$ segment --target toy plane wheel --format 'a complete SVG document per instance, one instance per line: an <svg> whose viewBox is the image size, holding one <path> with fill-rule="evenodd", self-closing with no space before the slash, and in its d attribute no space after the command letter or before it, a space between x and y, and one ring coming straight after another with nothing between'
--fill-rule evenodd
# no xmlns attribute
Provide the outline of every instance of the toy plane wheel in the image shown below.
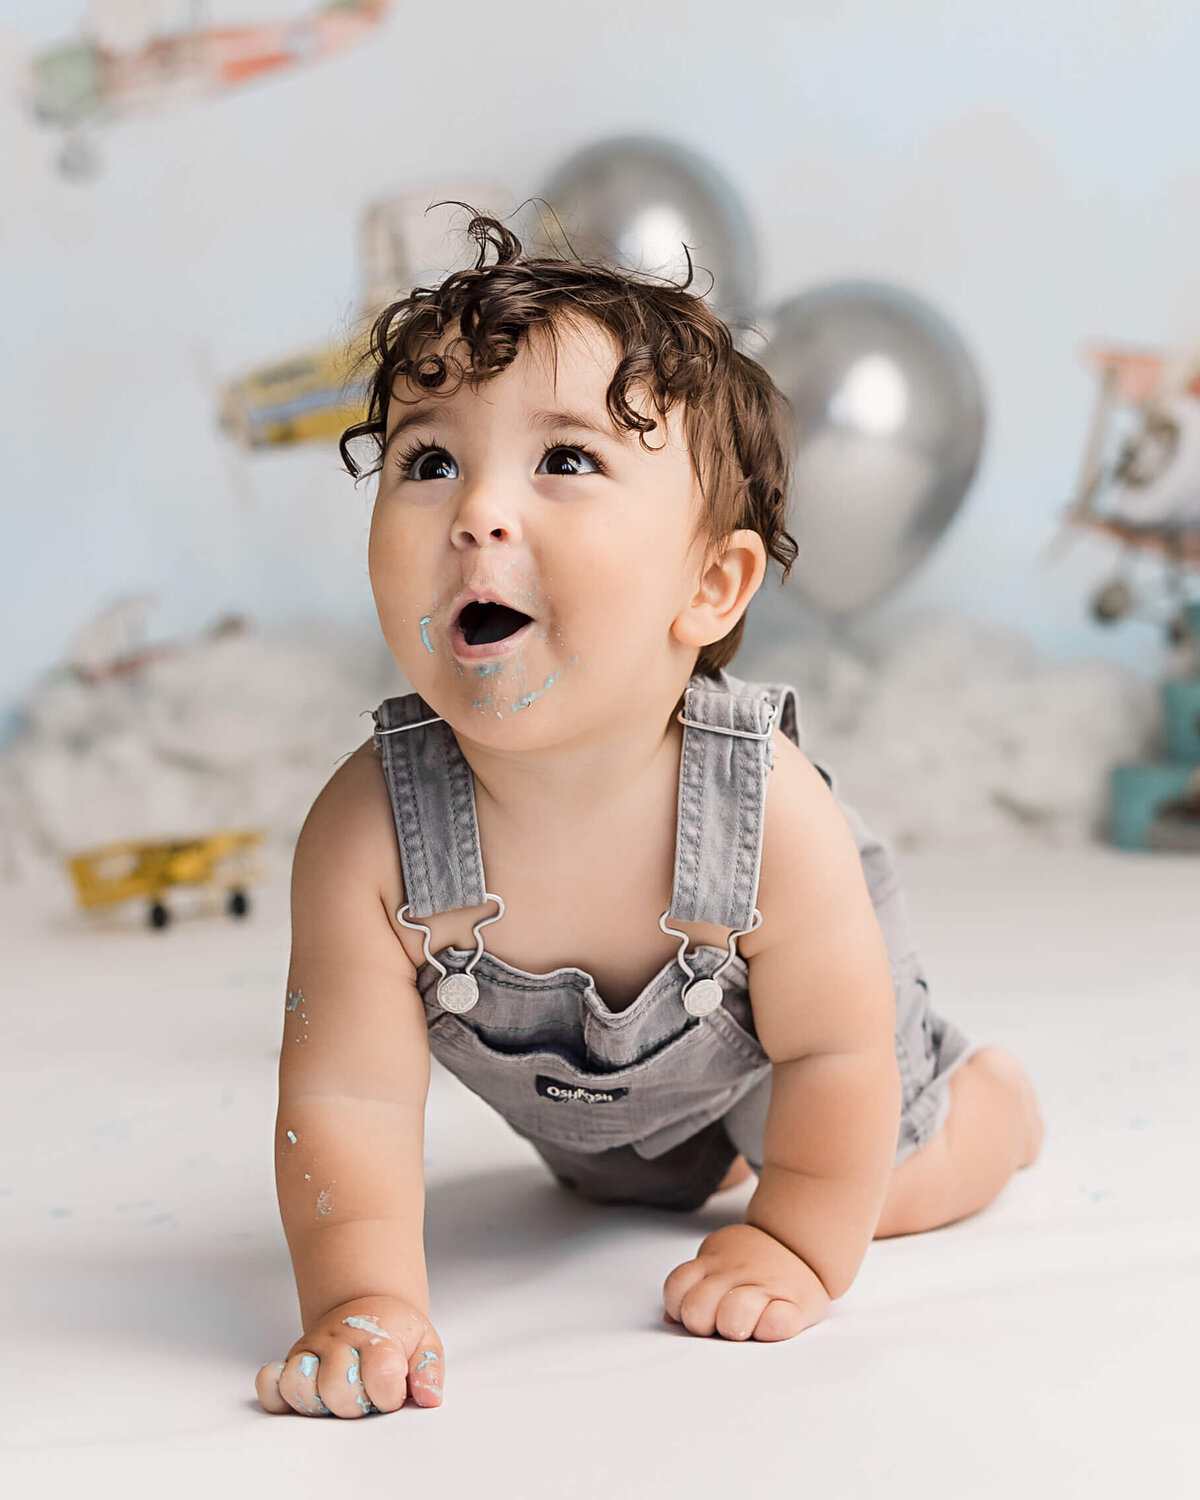
<svg viewBox="0 0 1200 1500"><path fill-rule="evenodd" d="M1191 615L1186 606L1175 611L1168 620L1166 632L1168 642L1173 646L1178 647L1185 645L1195 637L1196 632L1192 624Z"/></svg>
<svg viewBox="0 0 1200 1500"><path fill-rule="evenodd" d="M100 152L93 142L83 135L73 134L66 137L59 152L57 164L62 175L71 181L84 182L94 180L99 174L101 166Z"/></svg>
<svg viewBox="0 0 1200 1500"><path fill-rule="evenodd" d="M150 907L148 913L148 919L151 926L155 928L161 928L166 926L170 919L170 913L164 904L156 901Z"/></svg>
<svg viewBox="0 0 1200 1500"><path fill-rule="evenodd" d="M232 916L240 918L246 915L249 909L249 899L246 893L238 888L229 892L226 904L227 912Z"/></svg>
<svg viewBox="0 0 1200 1500"><path fill-rule="evenodd" d="M1113 623L1125 617L1131 612L1134 603L1132 591L1124 580L1117 578L1104 585L1095 595L1092 601L1092 612L1094 619L1103 624Z"/></svg>

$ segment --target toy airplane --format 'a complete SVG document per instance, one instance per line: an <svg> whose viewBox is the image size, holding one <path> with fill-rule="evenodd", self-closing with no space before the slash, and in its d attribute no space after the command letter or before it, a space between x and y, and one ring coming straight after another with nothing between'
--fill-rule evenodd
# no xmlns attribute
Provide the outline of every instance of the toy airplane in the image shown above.
<svg viewBox="0 0 1200 1500"><path fill-rule="evenodd" d="M111 905L138 898L149 901L147 916L151 927L162 928L171 918L163 897L168 887L180 885L207 886L219 884L226 887L225 910L234 917L245 917L250 903L244 887L248 880L261 877L261 870L249 866L247 853L265 837L262 830L220 832L198 837L156 841L128 841L109 844L75 854L67 861L80 906L87 908Z"/></svg>
<svg viewBox="0 0 1200 1500"><path fill-rule="evenodd" d="M1118 542L1128 562L1093 595L1091 612L1098 621L1110 623L1144 611L1147 596L1134 592L1131 560L1144 553L1160 563L1170 608L1166 629L1173 644L1181 644L1191 636L1186 575L1200 569L1200 343L1194 343L1170 358L1145 350L1093 347L1084 352L1100 379L1075 496L1062 518L1064 527L1089 528Z"/></svg>
<svg viewBox="0 0 1200 1500"><path fill-rule="evenodd" d="M335 442L348 425L364 417L366 406L366 385L354 379L355 351L342 345L305 352L259 367L241 378L224 384L219 393L219 416L222 427L240 447L252 449L292 445L312 441Z"/></svg>
<svg viewBox="0 0 1200 1500"><path fill-rule="evenodd" d="M164 641L151 643L146 640L148 615L158 602L157 594L144 593L118 597L91 616L73 634L64 653L63 669L83 682L93 685L115 678L132 678L153 663L176 655L184 645L180 641ZM215 639L243 633L249 626L244 616L226 613L212 622L201 638Z"/></svg>
<svg viewBox="0 0 1200 1500"><path fill-rule="evenodd" d="M364 342L336 345L301 352L259 367L219 388L220 424L241 449L259 449L314 441L335 442L345 428L365 415L367 396L366 377L358 374L359 355L366 350ZM429 190L393 195L369 204L362 217L359 234L360 279L359 327L365 329L386 304L410 290L425 274L444 274L446 218L426 212L437 198L500 207L508 194L494 183L470 181L456 184L452 193Z"/></svg>
<svg viewBox="0 0 1200 1500"><path fill-rule="evenodd" d="M172 30L154 30L136 21L147 12L143 0L94 0L78 36L34 55L29 73L29 108L38 121L65 134L57 164L64 175L75 178L93 177L99 169L99 153L89 132L137 112L159 110L176 101L215 96L278 73L340 52L361 42L385 18L388 0L332 0L289 21L237 26L203 25L207 5L195 1L171 5L183 24Z"/></svg>

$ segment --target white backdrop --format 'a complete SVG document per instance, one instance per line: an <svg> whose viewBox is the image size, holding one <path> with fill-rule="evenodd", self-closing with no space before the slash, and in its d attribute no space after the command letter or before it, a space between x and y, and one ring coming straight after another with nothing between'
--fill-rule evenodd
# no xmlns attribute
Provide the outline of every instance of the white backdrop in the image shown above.
<svg viewBox="0 0 1200 1500"><path fill-rule="evenodd" d="M0 710L17 702L90 611L120 592L161 590L155 635L186 635L226 608L273 626L316 615L353 625L373 618L364 559L369 492L355 492L328 448L272 454L251 461L252 500L239 499L216 420L211 381L335 336L355 306L357 213L369 198L473 175L533 193L568 150L600 136L633 130L671 135L708 155L740 188L759 237L767 302L834 276L894 280L929 298L960 327L982 369L991 425L977 485L936 553L883 608L879 619L931 604L1021 626L1051 656L1106 655L1150 676L1163 660L1159 639L1143 624L1107 631L1087 620L1085 600L1112 560L1108 546L1088 538L1052 567L1041 558L1074 480L1093 388L1077 349L1090 336L1158 344L1200 325L1200 171L1193 120L1200 12L1182 0L1132 7L1119 0L1014 0L1000 8L986 0L846 0L837 10L811 1L611 0L602 7L527 0L445 7L398 2L383 30L367 47L226 98L119 125L102 137L104 175L88 186L66 183L51 170L55 141L25 118L18 95L28 49L65 37L83 11L79 0L6 0L0 21L0 245L3 543L0 582ZM223 19L257 18L289 6L228 0L211 8Z"/></svg>

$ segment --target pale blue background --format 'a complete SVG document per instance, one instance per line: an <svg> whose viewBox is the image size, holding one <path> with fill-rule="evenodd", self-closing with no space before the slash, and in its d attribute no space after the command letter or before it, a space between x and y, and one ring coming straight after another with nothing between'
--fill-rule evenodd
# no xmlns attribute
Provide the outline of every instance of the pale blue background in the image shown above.
<svg viewBox="0 0 1200 1500"><path fill-rule="evenodd" d="M964 333L988 388L990 433L977 486L937 552L886 605L881 617L929 604L1019 624L1055 657L1106 654L1150 675L1163 661L1157 633L1135 622L1111 631L1089 623L1085 600L1113 562L1105 543L1084 538L1052 565L1043 556L1075 478L1094 386L1078 356L1084 339L1170 344L1200 327L1200 10L1182 0L1139 5L1103 0L845 0L837 9L807 0L569 5L542 0L400 5L369 47L227 98L121 124L103 136L104 176L86 187L63 182L50 168L54 141L27 121L18 99L27 48L68 33L83 7L67 0L6 0L0 15L0 285L4 301L0 393L4 440L1 706L14 704L91 610L122 591L161 590L155 635L185 635L232 608L267 626L314 614L367 623L374 617L364 562L369 495L340 476L332 449L305 449L234 463L216 426L212 382L334 335L355 307L357 214L367 199L471 174L534 193L568 150L600 136L637 130L671 135L708 155L741 189L761 244L764 301L845 275L891 279L931 299ZM300 5L214 5L221 19L298 10ZM232 481L249 473L250 503Z"/></svg>

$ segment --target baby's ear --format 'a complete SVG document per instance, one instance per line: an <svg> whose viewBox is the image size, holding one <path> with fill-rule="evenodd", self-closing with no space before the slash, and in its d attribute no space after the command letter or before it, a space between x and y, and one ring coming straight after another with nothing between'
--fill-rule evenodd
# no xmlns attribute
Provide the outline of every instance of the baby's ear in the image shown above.
<svg viewBox="0 0 1200 1500"><path fill-rule="evenodd" d="M757 531L731 531L720 545L706 559L689 604L676 615L671 628L676 640L690 646L707 646L727 635L741 618L766 573L766 547Z"/></svg>

